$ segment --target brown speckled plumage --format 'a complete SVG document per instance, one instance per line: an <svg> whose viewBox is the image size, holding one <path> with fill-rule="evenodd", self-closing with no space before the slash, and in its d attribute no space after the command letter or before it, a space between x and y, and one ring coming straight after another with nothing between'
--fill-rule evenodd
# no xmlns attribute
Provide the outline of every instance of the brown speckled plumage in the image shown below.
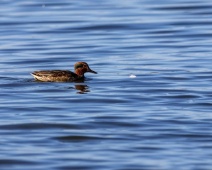
<svg viewBox="0 0 212 170"><path fill-rule="evenodd" d="M68 70L52 70L36 71L30 74L32 74L32 75L36 80L48 82L64 82L75 81L82 80L84 79L84 75L86 72L90 72L96 74L98 73L92 70L91 70L86 62L78 62L74 65L75 71L75 73Z"/></svg>

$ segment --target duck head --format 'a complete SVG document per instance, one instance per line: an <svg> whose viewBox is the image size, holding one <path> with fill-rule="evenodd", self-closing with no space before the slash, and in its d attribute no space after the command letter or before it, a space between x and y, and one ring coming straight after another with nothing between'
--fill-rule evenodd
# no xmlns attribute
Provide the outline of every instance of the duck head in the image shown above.
<svg viewBox="0 0 212 170"><path fill-rule="evenodd" d="M86 72L90 72L96 74L98 73L90 69L89 65L85 62L78 62L76 63L75 63L74 67L75 73L79 76L84 77L84 75Z"/></svg>

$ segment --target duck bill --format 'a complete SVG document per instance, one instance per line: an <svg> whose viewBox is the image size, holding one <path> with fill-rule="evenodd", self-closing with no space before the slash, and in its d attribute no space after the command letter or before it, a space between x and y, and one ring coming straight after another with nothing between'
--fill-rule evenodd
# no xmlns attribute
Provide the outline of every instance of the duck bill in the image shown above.
<svg viewBox="0 0 212 170"><path fill-rule="evenodd" d="M90 69L88 72L90 72L96 74L98 73Z"/></svg>

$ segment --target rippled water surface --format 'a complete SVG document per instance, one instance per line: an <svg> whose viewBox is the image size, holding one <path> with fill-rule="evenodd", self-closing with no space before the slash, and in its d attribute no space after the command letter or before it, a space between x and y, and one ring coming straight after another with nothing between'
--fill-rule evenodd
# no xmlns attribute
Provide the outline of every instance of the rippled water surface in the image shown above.
<svg viewBox="0 0 212 170"><path fill-rule="evenodd" d="M25 0L21 1L7 0L1 1L0 34L0 117L0 170L41 170L45 169L66 170L97 170L101 169L128 170L168 170L173 169L188 170L211 170L212 166L212 92L212 2L208 0L166 0L154 1L128 0L124 1L114 0L71 1L67 0L56 1L46 0ZM45 83L34 81L30 73L36 70L55 69L68 69L73 70L73 64L78 61L86 61L98 74L86 74L87 79L83 82L73 83Z"/></svg>

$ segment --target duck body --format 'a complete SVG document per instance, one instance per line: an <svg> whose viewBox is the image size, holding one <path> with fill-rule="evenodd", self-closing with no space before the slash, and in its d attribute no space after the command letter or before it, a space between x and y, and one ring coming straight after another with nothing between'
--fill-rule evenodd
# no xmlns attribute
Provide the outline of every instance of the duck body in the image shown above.
<svg viewBox="0 0 212 170"><path fill-rule="evenodd" d="M91 70L86 62L78 62L74 65L75 71L76 72L74 72L67 70L50 70L34 71L34 72L30 74L37 80L45 82L71 82L75 81L84 80L84 75L86 72L90 72L96 74L98 73L92 70Z"/></svg>
<svg viewBox="0 0 212 170"><path fill-rule="evenodd" d="M76 74L75 73L68 70L46 70L42 71L36 71L30 74L32 74L32 75L36 80L50 82L63 82L74 81L79 80L84 78L82 77L81 77Z"/></svg>

